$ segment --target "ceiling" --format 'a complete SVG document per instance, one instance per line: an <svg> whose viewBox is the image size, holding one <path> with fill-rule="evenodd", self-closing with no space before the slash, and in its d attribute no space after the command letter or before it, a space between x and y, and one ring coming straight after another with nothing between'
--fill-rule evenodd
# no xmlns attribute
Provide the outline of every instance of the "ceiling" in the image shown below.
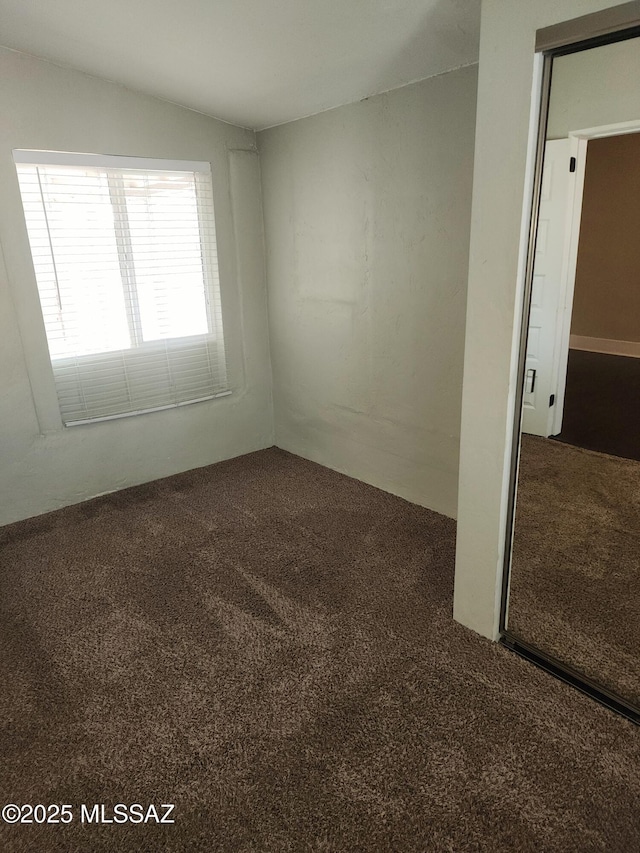
<svg viewBox="0 0 640 853"><path fill-rule="evenodd" d="M95 75L249 128L262 129L359 99L478 61L480 0L178 0L0 0L0 40L4 45Z"/></svg>

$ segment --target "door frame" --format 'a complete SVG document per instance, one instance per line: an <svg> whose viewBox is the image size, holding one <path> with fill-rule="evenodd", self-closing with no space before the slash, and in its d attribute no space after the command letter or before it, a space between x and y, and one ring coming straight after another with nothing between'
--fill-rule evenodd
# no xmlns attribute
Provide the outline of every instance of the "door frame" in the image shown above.
<svg viewBox="0 0 640 853"><path fill-rule="evenodd" d="M539 343L534 371L534 382L538 389L538 397L531 400L533 411L527 405L527 395L533 388L527 389L527 378L529 373L530 343L535 308L534 303L535 285L540 259L537 236L534 257L525 356L525 387L523 391L522 432L545 437L553 434L555 407L549 400L551 394L557 396L560 335L561 328L560 320L567 302L565 296L567 240L569 228L570 200L572 196L575 173L570 172L570 141L568 136L545 140L538 212L538 229L543 206L551 204L554 234L547 235L545 251L549 250L551 243L558 240L556 262L550 275L548 268L546 274L546 283L541 292L543 300L553 297L553 304L545 310L543 305L536 306L541 310L542 336L548 336L547 345ZM549 170L552 174L550 185L551 197L545 197L545 182ZM565 183L560 192L554 192L553 183L559 179ZM540 389L540 379L544 374L547 378Z"/></svg>
<svg viewBox="0 0 640 853"><path fill-rule="evenodd" d="M570 131L568 135L569 141L569 157L575 157L576 167L568 186L567 224L560 287L564 304L560 305L556 326L556 343L554 349L554 364L553 373L555 377L556 397L552 422L551 435L556 435L561 431L566 385L571 322L577 265L588 142L593 139L630 134L640 132L640 118L635 120Z"/></svg>

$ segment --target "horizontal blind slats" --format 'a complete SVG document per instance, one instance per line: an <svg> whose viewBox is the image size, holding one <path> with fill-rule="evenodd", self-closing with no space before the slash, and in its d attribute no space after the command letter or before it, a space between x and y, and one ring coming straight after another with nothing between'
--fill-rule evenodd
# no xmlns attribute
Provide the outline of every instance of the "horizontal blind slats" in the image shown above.
<svg viewBox="0 0 640 853"><path fill-rule="evenodd" d="M17 152L17 170L62 419L66 424L173 406L213 397L228 390L219 287L213 199L209 174L199 170L183 171L112 168L114 160L93 166L86 156L80 165L64 165L72 155L52 155L50 165L28 160L28 152Z"/></svg>

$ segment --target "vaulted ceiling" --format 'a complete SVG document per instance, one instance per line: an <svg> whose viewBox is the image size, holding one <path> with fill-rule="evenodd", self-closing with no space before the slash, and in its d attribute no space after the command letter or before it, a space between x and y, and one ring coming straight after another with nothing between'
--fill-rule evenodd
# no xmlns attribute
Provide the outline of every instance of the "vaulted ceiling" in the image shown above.
<svg viewBox="0 0 640 853"><path fill-rule="evenodd" d="M259 129L286 122L475 62L478 56L480 0L0 0L0 40L2 44L154 95L243 126Z"/></svg>

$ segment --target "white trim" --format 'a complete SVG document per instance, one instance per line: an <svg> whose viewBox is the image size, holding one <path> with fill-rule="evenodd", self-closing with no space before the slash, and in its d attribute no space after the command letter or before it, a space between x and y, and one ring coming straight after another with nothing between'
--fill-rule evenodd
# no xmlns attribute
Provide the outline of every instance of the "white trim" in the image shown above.
<svg viewBox="0 0 640 853"><path fill-rule="evenodd" d="M210 174L211 166L209 162L201 161L171 160L137 157L80 153L13 149L13 157L16 164L67 166L86 166L100 168L133 169L148 171L154 171L197 172Z"/></svg>
<svg viewBox="0 0 640 853"><path fill-rule="evenodd" d="M610 339L576 335L572 334L570 337L570 349L606 354L626 356L640 358L640 342L622 341Z"/></svg>
<svg viewBox="0 0 640 853"><path fill-rule="evenodd" d="M561 299L556 320L556 335L554 347L554 361L553 368L555 380L555 405L550 410L549 435L557 435L561 432L565 400L570 333L577 264L584 183L586 164L587 140L569 133L569 157L576 157L576 170L570 174L567 186L568 202L565 217L565 235L562 267L559 285L561 294Z"/></svg>
<svg viewBox="0 0 640 853"><path fill-rule="evenodd" d="M640 119L617 123L572 131L568 135L584 139L590 139L601 138L611 136L624 135L640 131Z"/></svg>

